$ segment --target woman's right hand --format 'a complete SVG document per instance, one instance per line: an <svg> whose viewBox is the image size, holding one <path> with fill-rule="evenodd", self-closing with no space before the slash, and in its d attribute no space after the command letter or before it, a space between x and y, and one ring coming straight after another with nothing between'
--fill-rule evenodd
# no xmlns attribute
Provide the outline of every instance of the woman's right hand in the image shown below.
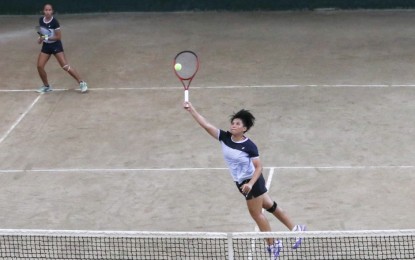
<svg viewBox="0 0 415 260"><path fill-rule="evenodd" d="M191 103L188 101L186 102L184 102L183 106L185 110L189 111L189 113L192 108L193 108Z"/></svg>
<svg viewBox="0 0 415 260"><path fill-rule="evenodd" d="M38 40L38 44L41 44L43 42L43 38L41 37L39 37Z"/></svg>

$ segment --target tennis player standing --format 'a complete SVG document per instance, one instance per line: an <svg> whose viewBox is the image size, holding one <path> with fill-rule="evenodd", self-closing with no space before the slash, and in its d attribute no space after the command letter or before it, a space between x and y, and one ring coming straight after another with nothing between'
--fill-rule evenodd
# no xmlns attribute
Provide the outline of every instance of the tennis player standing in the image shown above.
<svg viewBox="0 0 415 260"><path fill-rule="evenodd" d="M45 4L43 10L44 17L43 15L39 20L39 25L47 28L52 31L52 35L46 38L39 37L38 42L39 44L43 43L41 51L38 57L37 63L37 67L39 75L44 85L36 91L40 93L45 93L53 90L52 89L48 81L47 74L45 70L45 66L49 59L51 55L54 55L62 68L70 74L79 84L81 92L85 93L88 89L87 83L83 81L75 69L69 65L67 61L64 53L63 46L61 40L61 34L60 25L57 19L53 15L53 8L51 4Z"/></svg>
<svg viewBox="0 0 415 260"><path fill-rule="evenodd" d="M231 116L229 132L217 128L211 124L201 115L196 110L190 102L185 102L184 107L192 116L200 126L206 130L212 137L220 141L224 158L227 164L233 179L236 185L245 198L249 212L252 217L262 232L270 232L271 228L269 223L262 211L263 208L272 214L290 230L295 231L306 231L306 225L294 225L287 215L269 196L265 184L265 180L262 174L262 167L257 147L245 134L254 124L255 118L249 111L243 109ZM277 259L282 249L282 242L279 240L267 239L267 250ZM293 247L295 250L301 243L301 238L297 238Z"/></svg>

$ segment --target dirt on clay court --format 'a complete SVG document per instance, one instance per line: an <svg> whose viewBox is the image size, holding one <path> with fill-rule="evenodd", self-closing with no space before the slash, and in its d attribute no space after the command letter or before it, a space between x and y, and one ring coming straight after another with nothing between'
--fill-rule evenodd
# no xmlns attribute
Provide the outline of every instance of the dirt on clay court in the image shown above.
<svg viewBox="0 0 415 260"><path fill-rule="evenodd" d="M250 109L257 118L256 124L247 135L258 145L266 179L270 185L269 193L296 223L305 223L312 230L397 229L414 228L415 162L414 116L415 112L415 11L390 11L261 12L117 13L56 16L61 24L65 54L71 66L77 69L90 86L89 94L80 94L75 81L66 74L52 56L46 68L54 91L41 96L33 91L41 85L36 68L36 60L40 49L33 29L39 16L0 16L0 119L0 228L181 231L254 231L255 224L249 215L243 198L235 188L222 157L219 143L208 136L182 108L183 90L173 72L172 58L178 52L189 48L200 55L201 67L190 88L190 99L199 112L221 129L229 129L228 116L241 108ZM274 231L286 230L279 222L267 215Z"/></svg>

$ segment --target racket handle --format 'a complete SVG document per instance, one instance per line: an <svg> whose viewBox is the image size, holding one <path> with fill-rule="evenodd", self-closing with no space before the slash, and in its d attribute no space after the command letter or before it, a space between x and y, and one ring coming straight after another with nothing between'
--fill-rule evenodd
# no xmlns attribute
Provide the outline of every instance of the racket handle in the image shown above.
<svg viewBox="0 0 415 260"><path fill-rule="evenodd" d="M189 92L190 91L186 90L184 92L184 101L187 102L189 101Z"/></svg>

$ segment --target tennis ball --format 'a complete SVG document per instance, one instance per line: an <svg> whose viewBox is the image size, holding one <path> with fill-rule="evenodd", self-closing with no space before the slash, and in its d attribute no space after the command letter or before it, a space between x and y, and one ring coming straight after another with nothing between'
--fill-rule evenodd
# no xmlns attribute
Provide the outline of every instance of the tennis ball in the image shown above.
<svg viewBox="0 0 415 260"><path fill-rule="evenodd" d="M180 71L182 69L182 65L180 63L176 63L174 67L176 71Z"/></svg>

